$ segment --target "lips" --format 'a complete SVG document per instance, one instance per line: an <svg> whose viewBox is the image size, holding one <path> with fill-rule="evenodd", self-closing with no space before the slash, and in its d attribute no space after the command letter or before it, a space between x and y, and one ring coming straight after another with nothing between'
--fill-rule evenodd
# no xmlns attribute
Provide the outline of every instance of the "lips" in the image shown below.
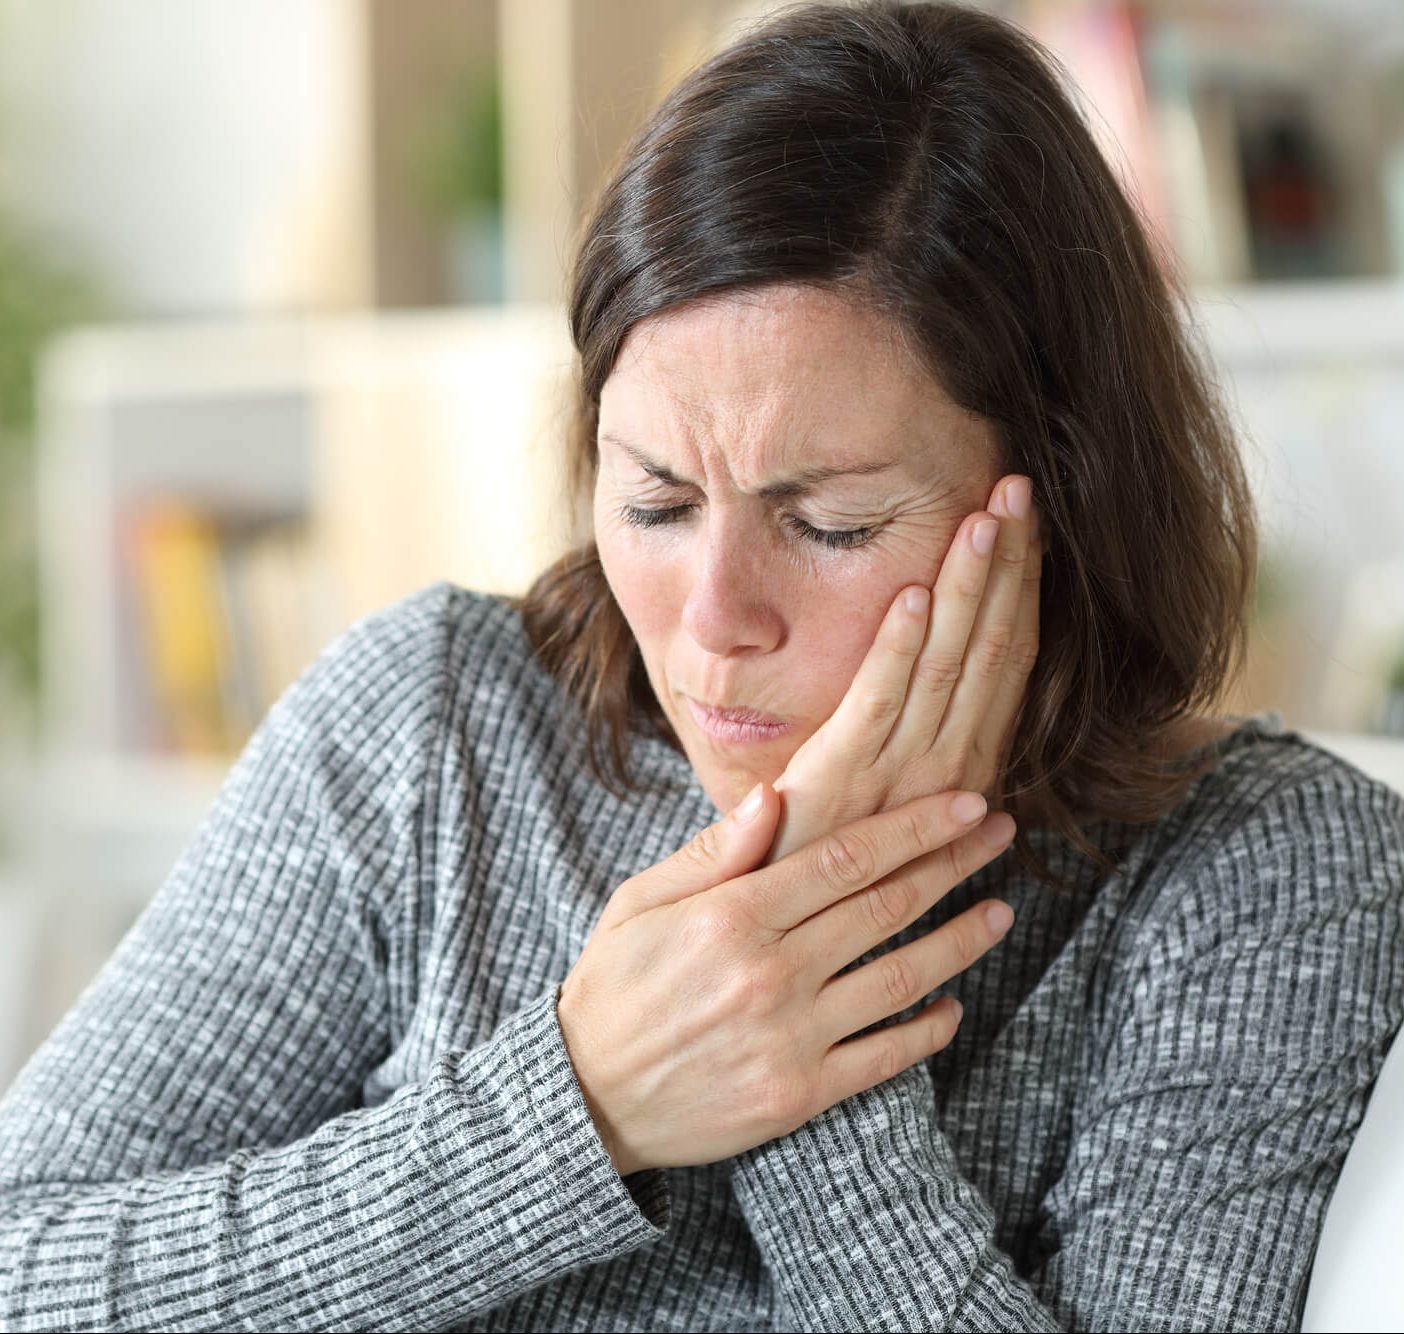
<svg viewBox="0 0 1404 1334"><path fill-rule="evenodd" d="M717 718L732 722L772 726L784 723L784 719L747 708L727 708L715 705L706 704L700 701L690 701L696 703L698 707Z"/></svg>
<svg viewBox="0 0 1404 1334"><path fill-rule="evenodd" d="M736 744L746 744L773 740L793 730L795 724L784 719L749 708L726 708L703 704L689 696L684 697L698 727L707 736L718 741Z"/></svg>

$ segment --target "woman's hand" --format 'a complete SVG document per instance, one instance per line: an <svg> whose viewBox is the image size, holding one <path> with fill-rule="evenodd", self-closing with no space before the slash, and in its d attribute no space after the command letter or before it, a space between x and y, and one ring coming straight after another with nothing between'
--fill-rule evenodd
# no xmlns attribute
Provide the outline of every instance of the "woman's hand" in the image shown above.
<svg viewBox="0 0 1404 1334"><path fill-rule="evenodd" d="M853 823L770 866L757 868L771 843L780 805L773 789L763 786L677 853L619 886L559 992L558 1015L570 1058L598 1131L619 1173L717 1161L792 1131L828 1107L931 1056L950 1042L960 1017L957 1003L943 998L911 1019L846 1043L842 1040L914 1004L987 951L1007 929L1009 909L991 899L976 905L929 934L845 974L834 975L910 923L1008 844L1015 826L1007 814L988 814L979 795L947 792Z"/></svg>
<svg viewBox="0 0 1404 1334"><path fill-rule="evenodd" d="M859 817L898 806L919 796L959 788L992 797L1010 746L1028 678L1037 653L1039 581L1042 555L1027 477L1008 476L995 485L988 511L967 516L953 539L931 594L917 585L900 591L854 679L834 714L797 751L774 786L783 796L784 810L768 860L777 861L816 838Z"/></svg>

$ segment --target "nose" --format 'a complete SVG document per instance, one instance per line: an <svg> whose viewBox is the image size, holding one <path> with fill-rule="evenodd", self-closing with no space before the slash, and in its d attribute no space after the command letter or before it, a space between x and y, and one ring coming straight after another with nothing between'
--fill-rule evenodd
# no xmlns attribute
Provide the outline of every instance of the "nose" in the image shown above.
<svg viewBox="0 0 1404 1334"><path fill-rule="evenodd" d="M748 540L736 525L709 517L682 612L682 626L704 651L717 656L770 652L781 644L784 622L757 542Z"/></svg>

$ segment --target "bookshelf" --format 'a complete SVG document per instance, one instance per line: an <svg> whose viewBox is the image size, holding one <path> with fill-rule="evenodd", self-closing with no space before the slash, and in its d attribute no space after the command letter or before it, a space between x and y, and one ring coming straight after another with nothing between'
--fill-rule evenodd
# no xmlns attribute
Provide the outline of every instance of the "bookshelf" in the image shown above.
<svg viewBox="0 0 1404 1334"><path fill-rule="evenodd" d="M440 577L485 590L517 592L560 550L566 526L555 461L570 348L564 318L555 308L524 307L306 320L88 328L55 343L41 370L38 448L39 558L44 614L42 744L33 772L0 773L21 842L11 862L6 900L24 908L26 934L39 942L19 1046L31 1050L68 1006L160 885L208 811L249 731L290 681L350 622ZM278 649L251 699L237 699L238 655L191 651L173 667L151 651L160 629L138 613L142 584L155 604L222 628L225 644L270 642ZM161 672L204 679L203 707L239 702L217 735L161 720L172 696L158 687ZM262 573L243 582L229 571L262 541ZM144 527L150 550L144 566L127 538Z"/></svg>
<svg viewBox="0 0 1404 1334"><path fill-rule="evenodd" d="M553 310L527 307L442 314L86 329L59 341L45 361L40 394L39 531L45 617L43 734L50 753L204 759L218 768L234 757L275 698L331 637L350 621L437 577L456 577L493 590L519 590L552 554L558 502L548 451L559 424L569 349L563 319ZM182 718L202 689L210 720ZM202 627L192 642L177 642L181 621ZM257 664L239 660L239 643L254 645Z"/></svg>

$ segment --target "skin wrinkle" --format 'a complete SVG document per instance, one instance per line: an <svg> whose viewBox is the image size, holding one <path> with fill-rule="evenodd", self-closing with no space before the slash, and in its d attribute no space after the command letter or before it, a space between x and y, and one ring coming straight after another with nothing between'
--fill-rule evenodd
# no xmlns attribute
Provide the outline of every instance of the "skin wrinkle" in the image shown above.
<svg viewBox="0 0 1404 1334"><path fill-rule="evenodd" d="M731 808L759 778L774 782L793 753L838 706L897 591L912 583L931 585L961 520L983 507L999 474L994 429L954 403L912 358L883 316L831 291L786 286L691 303L639 324L626 339L600 397L594 533L605 575L641 650L647 676L706 793L720 811ZM686 702L688 697L707 703L760 710L794 722L791 732L763 743L741 746L714 741L699 728ZM892 462L889 471L829 478L794 496L757 494L809 468ZM861 545L833 548L793 530L793 517L820 529L875 528ZM628 507L659 510L686 507L673 519L642 528L628 519ZM681 486L649 476L648 464L671 473ZM621 439L645 456L631 458Z"/></svg>

